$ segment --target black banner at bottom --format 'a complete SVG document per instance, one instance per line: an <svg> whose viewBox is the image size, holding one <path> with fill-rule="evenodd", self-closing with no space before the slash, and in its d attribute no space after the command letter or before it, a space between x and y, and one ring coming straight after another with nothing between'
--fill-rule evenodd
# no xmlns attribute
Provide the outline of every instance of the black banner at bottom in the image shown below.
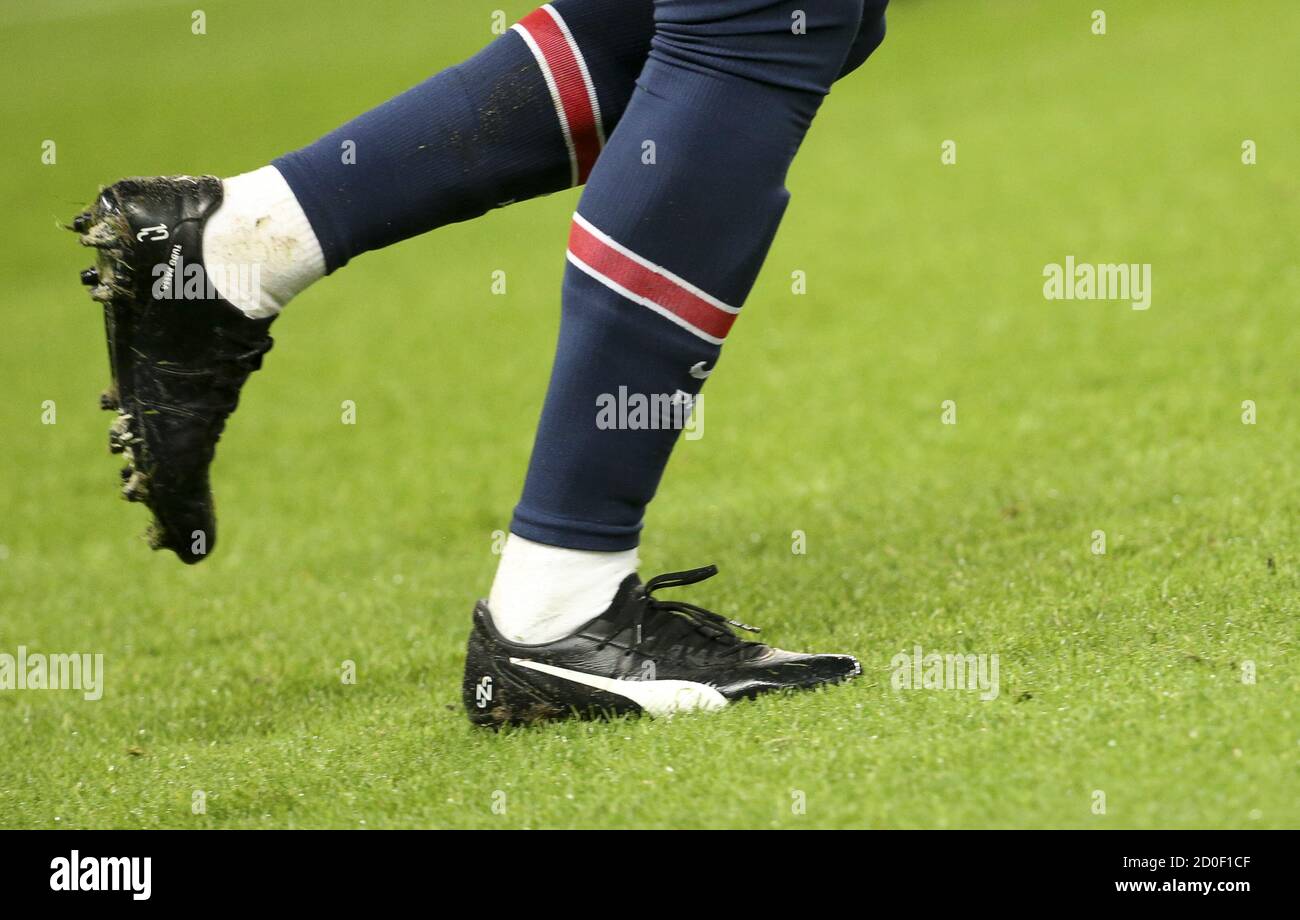
<svg viewBox="0 0 1300 920"><path fill-rule="evenodd" d="M53 907L193 905L216 908L272 903L334 910L399 897L447 900L488 895L497 905L544 900L558 908L568 887L586 904L605 890L649 904L656 891L676 902L690 890L692 899L708 900L710 888L734 907L759 894L760 902L778 891L831 901L929 904L946 912L983 903L1000 906L1057 904L1130 903L1181 910L1191 907L1225 911L1294 901L1293 832L856 831L785 834L742 832L615 832L617 839L599 841L568 832L309 831L13 831L0 833L6 906L38 900Z"/></svg>

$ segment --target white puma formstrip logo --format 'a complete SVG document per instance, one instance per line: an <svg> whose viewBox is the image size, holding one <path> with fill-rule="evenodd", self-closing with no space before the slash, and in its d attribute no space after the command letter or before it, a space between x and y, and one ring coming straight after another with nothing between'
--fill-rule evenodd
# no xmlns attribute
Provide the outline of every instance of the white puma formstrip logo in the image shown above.
<svg viewBox="0 0 1300 920"><path fill-rule="evenodd" d="M509 661L513 664L621 696L634 702L645 712L654 716L664 716L691 710L717 710L727 706L727 700L717 689L702 683L680 680L631 680L611 678L567 669L539 662L511 657Z"/></svg>

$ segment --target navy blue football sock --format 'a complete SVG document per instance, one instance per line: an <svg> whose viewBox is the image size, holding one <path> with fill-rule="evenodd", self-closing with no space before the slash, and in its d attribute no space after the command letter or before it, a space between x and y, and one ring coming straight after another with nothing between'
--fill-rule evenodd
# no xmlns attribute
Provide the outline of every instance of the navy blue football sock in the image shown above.
<svg viewBox="0 0 1300 920"><path fill-rule="evenodd" d="M532 541L574 549L616 551L635 547L643 518L689 410L758 274L789 198L783 183L789 166L833 80L841 73L862 31L864 0L654 0L656 28L648 60L629 104L594 168L571 227L558 351L525 486L512 523L513 532Z"/></svg>
<svg viewBox="0 0 1300 920"><path fill-rule="evenodd" d="M534 12L471 59L448 69L303 148L274 160L308 217L331 273L355 256L450 223L474 218L497 206L565 189L585 182L608 135L618 123L647 57L654 29L652 0L557 0ZM870 10L843 70L848 71L860 64L882 38L884 0L869 0Z"/></svg>
<svg viewBox="0 0 1300 920"><path fill-rule="evenodd" d="M648 51L653 22L649 3L620 0L556 0L533 13L471 58L436 75L302 149L276 159L273 165L284 175L312 225L331 273L356 256L444 225L477 217L494 207L571 187L585 180L607 134L618 121Z"/></svg>

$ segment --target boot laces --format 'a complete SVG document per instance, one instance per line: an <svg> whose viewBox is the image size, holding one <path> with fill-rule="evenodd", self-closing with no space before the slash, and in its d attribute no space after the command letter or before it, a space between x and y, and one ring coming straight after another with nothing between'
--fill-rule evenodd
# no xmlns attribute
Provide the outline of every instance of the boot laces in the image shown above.
<svg viewBox="0 0 1300 920"><path fill-rule="evenodd" d="M752 633L759 633L759 628L727 617L691 603L654 597L654 591L691 585L713 577L719 571L714 564L699 568L657 575L638 588L632 600L634 608L631 620L632 640L625 654L640 651L648 653L653 650L692 645L698 648L700 636L708 642L708 650L716 654L737 655L761 647L760 643L742 639L733 632L732 628Z"/></svg>

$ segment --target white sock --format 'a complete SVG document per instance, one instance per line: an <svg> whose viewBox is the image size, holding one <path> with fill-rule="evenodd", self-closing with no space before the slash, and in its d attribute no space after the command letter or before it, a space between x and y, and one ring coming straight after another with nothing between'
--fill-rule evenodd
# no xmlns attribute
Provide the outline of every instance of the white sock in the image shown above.
<svg viewBox="0 0 1300 920"><path fill-rule="evenodd" d="M272 166L223 180L224 201L204 226L203 257L210 278L219 294L250 317L258 319L276 315L292 298L325 274L325 262L321 248L306 216L283 176Z"/></svg>
<svg viewBox="0 0 1300 920"><path fill-rule="evenodd" d="M509 640L527 644L539 644L553 641L571 634L607 609L623 580L638 569L637 551L601 552L574 550L535 543L511 533L507 538L488 601L494 625Z"/></svg>

